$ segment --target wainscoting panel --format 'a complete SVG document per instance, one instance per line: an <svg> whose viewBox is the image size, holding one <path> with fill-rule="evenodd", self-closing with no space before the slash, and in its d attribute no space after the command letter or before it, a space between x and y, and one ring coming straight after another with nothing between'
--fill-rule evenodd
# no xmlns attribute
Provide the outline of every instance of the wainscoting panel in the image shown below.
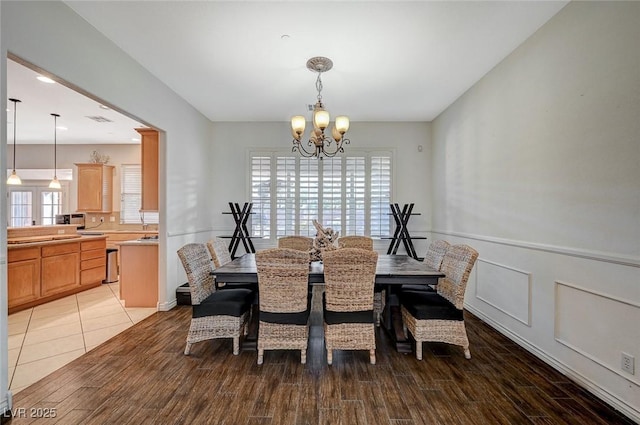
<svg viewBox="0 0 640 425"><path fill-rule="evenodd" d="M565 282L555 281L555 340L619 375L640 385L640 325L640 305L612 297L605 294ZM635 374L632 375L621 370L621 355L622 351L635 357Z"/></svg>
<svg viewBox="0 0 640 425"><path fill-rule="evenodd" d="M482 259L478 259L476 266L477 270L475 287L476 291L475 296L479 299L504 313L528 326L531 326L531 273Z"/></svg>

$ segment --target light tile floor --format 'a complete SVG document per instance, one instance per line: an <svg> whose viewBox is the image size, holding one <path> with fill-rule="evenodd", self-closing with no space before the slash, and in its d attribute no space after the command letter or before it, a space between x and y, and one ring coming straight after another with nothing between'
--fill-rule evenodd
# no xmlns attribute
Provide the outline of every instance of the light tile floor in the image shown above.
<svg viewBox="0 0 640 425"><path fill-rule="evenodd" d="M134 324L155 313L156 308L124 308L124 301L119 300L119 284L116 282L98 287L13 314L8 316L8 330L9 384L13 395L111 338Z"/></svg>

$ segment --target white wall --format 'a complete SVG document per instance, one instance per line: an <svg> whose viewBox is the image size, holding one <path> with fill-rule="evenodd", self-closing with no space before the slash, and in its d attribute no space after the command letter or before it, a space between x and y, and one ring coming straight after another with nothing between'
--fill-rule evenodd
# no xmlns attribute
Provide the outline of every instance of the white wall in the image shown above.
<svg viewBox="0 0 640 425"><path fill-rule="evenodd" d="M175 301L175 288L179 285L176 252L183 242L196 239L195 231L210 227L211 199L216 198L209 188L212 172L209 160L211 131L211 123L171 90L61 2L45 1L41 2L0 2L1 28L0 74L2 83L2 107L6 109L6 56L9 52L67 81L128 113L141 122L161 129L160 146L160 202L161 214L159 230L160 245L159 296L161 309L170 308ZM0 243L0 298L0 411L7 407L6 280L6 214L3 210L0 217L3 225ZM2 118L0 153L6 156L6 118ZM1 160L1 172L6 173L5 160ZM2 182L3 197L6 188Z"/></svg>
<svg viewBox="0 0 640 425"><path fill-rule="evenodd" d="M640 422L640 364L634 376L621 371L621 351L640 359L640 164L640 2L572 2L444 112L433 123L433 236L472 245L481 253L467 292L466 303L470 310Z"/></svg>
<svg viewBox="0 0 640 425"><path fill-rule="evenodd" d="M110 157L108 164L115 166L113 181L113 197L112 201L113 211L120 211L120 188L121 184L120 173L120 164L140 164L141 158L141 145L137 144L103 145L99 144L83 145L71 145L57 144L57 169L72 169L74 180L69 183L68 209L64 212L75 212L77 208L77 170L76 163L89 163L91 153L96 150ZM20 145L18 149L19 157L17 165L19 175L21 169L53 169L53 145L41 145L29 144L27 145ZM7 158L7 168L11 168L13 158L10 154Z"/></svg>
<svg viewBox="0 0 640 425"><path fill-rule="evenodd" d="M431 186L431 169L426 165L431 163L430 123L410 122L352 122L347 136L352 142L344 147L346 152L355 152L359 148L371 148L392 149L395 155L393 201L401 204L415 202L414 211L423 214L411 217L408 227L413 236L424 236L431 227L430 209L431 205L430 191L423 189ZM213 202L213 225L215 233L221 235L229 235L235 225L230 215L221 215L222 211L229 211L228 202L237 202L241 204L250 200L248 161L247 152L253 148L281 148L289 152L292 146L289 122L216 122L213 126L214 151L211 159L215 174L210 190L217 194ZM424 253L426 250L426 241L416 240L416 251ZM389 241L382 241L375 247L385 252ZM259 247L265 247L274 242L254 241ZM418 145L422 146L422 151L418 151Z"/></svg>

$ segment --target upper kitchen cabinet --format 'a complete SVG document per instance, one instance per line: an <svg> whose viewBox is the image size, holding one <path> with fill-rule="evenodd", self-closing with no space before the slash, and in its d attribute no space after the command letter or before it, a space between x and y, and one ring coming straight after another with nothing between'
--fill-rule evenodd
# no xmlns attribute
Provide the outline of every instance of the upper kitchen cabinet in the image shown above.
<svg viewBox="0 0 640 425"><path fill-rule="evenodd" d="M158 131L150 128L136 128L136 130L141 136L141 166L142 194L141 211L159 211L159 192L158 188L159 172L158 158L159 146L159 142Z"/></svg>
<svg viewBox="0 0 640 425"><path fill-rule="evenodd" d="M77 211L82 212L99 212L112 213L113 186L113 176L114 166L97 163L78 163L77 165Z"/></svg>

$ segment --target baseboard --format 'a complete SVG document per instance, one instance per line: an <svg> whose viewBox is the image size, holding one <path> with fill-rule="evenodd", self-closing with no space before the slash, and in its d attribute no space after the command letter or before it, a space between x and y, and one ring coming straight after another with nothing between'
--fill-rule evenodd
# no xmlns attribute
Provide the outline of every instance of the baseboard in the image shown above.
<svg viewBox="0 0 640 425"><path fill-rule="evenodd" d="M177 302L175 298L165 303L158 303L158 311L168 311L177 306Z"/></svg>
<svg viewBox="0 0 640 425"><path fill-rule="evenodd" d="M640 411L639 411L597 384L587 377L576 371L567 365L559 361L544 351L492 319L479 310L465 303L464 308L479 318L484 322L532 354L546 363L571 380L620 412L635 422L640 423Z"/></svg>
<svg viewBox="0 0 640 425"><path fill-rule="evenodd" d="M10 423L13 416L12 407L12 394L11 390L8 390L5 397L0 401L0 424Z"/></svg>

